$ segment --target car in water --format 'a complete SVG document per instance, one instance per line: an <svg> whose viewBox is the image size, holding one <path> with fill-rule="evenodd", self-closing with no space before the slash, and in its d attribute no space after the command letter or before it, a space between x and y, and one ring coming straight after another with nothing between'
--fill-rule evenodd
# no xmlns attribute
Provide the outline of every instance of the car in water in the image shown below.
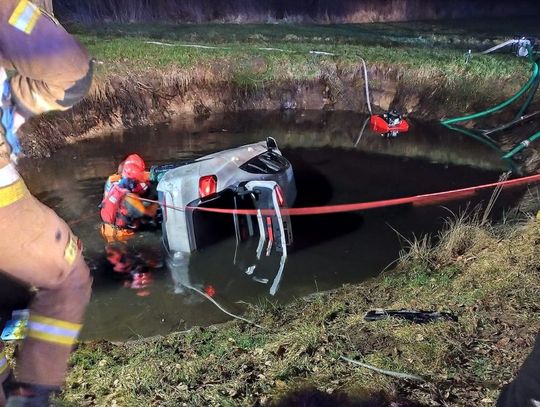
<svg viewBox="0 0 540 407"><path fill-rule="evenodd" d="M158 198L162 208L162 227L164 244L169 253L170 267L177 281L188 281L189 254L203 249L232 236L237 240L232 263L257 283L270 284L270 294L274 295L278 290L287 257L287 248L293 240L290 218L282 209L294 205L297 192L292 164L282 155L273 137L264 141L210 154L194 160L151 167L151 180L157 183ZM277 272L271 270L269 277L268 262L273 258L277 260ZM205 208L226 209L225 213L200 210ZM247 212L235 213L234 209Z"/></svg>
<svg viewBox="0 0 540 407"><path fill-rule="evenodd" d="M289 216L282 213L282 209L293 205L297 193L293 169L291 164L281 153L274 138L269 138L264 141L210 154L194 160L156 166L151 168L151 180L157 183L158 198L163 209L162 227L164 243L170 254L194 252L232 235L236 236L238 243L254 238L258 240L256 252L257 257L274 250L281 253L286 252L286 246L292 242L292 233ZM203 208L210 208L252 210L253 214L245 215L236 214L231 211L225 214L199 210Z"/></svg>

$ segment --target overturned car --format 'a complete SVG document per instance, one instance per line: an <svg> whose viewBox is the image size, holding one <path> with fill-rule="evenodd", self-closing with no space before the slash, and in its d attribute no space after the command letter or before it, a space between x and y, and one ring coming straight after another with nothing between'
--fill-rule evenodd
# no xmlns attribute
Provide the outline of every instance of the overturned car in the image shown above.
<svg viewBox="0 0 540 407"><path fill-rule="evenodd" d="M235 235L238 243L258 238L257 258L264 252L269 253L273 250L286 254L286 246L292 242L292 234L289 216L282 215L282 208L290 206L294 203L297 194L293 169L289 161L283 157L274 138L268 140L215 153L193 160L153 167L150 172L152 180L159 183L157 187L159 199L163 209L163 237L165 245L173 256L177 253L190 253L208 246L230 235ZM231 211L226 214L203 211L198 208L243 209L254 210L253 215L238 215ZM272 209L271 215L263 214L266 209Z"/></svg>

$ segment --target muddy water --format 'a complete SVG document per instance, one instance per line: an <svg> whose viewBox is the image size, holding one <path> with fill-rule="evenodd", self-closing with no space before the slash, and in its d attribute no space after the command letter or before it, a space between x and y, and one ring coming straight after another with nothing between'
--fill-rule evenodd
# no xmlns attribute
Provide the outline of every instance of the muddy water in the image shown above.
<svg viewBox="0 0 540 407"><path fill-rule="evenodd" d="M489 195L478 195L473 202L451 202L442 206L414 207L407 206L356 213L293 218L294 244L290 250L280 287L275 297L269 295L270 283L264 284L246 273L240 263L233 236L195 254L173 272L166 264L159 231L145 231L127 243L128 258L142 269L151 270L154 282L144 290L135 290L113 270L106 258L103 241L99 233L98 209L104 181L126 154L137 151L151 164L201 156L206 153L261 140L273 135L295 169L298 191L297 206L323 205L393 198L409 195L432 192L495 181L506 168L495 152L478 142L448 131L435 123L413 123L409 133L394 139L386 139L367 131L361 134L365 117L347 112L309 112L289 114L278 113L246 113L210 117L204 120L182 119L170 124L136 129L66 147L47 160L25 162L23 167L30 189L69 222L85 244L85 253L94 275L94 291L83 336L89 338L126 339L165 333L199 324L206 325L229 319L200 295L181 287L182 281L211 292L215 299L234 312L242 312L247 303L257 303L271 297L282 301L360 281L375 275L396 259L402 244L396 232L406 237L439 230L449 213L487 200ZM2 279L0 286L0 308L4 314L11 308L24 305L24 290ZM277 270L279 258L265 258L264 270L270 281ZM495 216L520 192L505 193L499 201Z"/></svg>

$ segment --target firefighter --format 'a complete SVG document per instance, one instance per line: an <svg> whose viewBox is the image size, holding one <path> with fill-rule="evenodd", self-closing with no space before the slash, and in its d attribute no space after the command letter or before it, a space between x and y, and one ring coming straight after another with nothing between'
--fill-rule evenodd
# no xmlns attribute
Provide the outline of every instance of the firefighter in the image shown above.
<svg viewBox="0 0 540 407"><path fill-rule="evenodd" d="M154 219L158 208L157 204L142 201L138 198L145 197L149 194L149 174L145 171L146 165L143 159L138 154L130 154L119 166L118 173L110 176L105 186L103 199L101 205L101 217L104 223L101 230L102 234L107 241L123 240L132 236L135 230L139 228L144 222L151 223Z"/></svg>
<svg viewBox="0 0 540 407"><path fill-rule="evenodd" d="M89 270L82 256L81 244L64 221L30 194L14 163L21 150L16 131L29 118L52 110L67 110L87 95L92 79L92 63L86 51L51 15L28 0L1 0L0 6L0 83L2 94L0 144L0 271L36 290L31 303L27 335L18 351L16 371L12 373L4 351L0 348L0 407L7 402L7 406L47 406L50 395L60 389L65 377L69 355L81 329L85 309L90 297L91 281ZM5 71L14 72L10 78L6 76Z"/></svg>

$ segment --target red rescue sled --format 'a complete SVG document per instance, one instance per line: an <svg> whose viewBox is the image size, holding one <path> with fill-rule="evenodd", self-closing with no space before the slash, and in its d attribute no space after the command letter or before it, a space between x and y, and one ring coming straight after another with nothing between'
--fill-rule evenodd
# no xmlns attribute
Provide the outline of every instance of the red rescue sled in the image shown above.
<svg viewBox="0 0 540 407"><path fill-rule="evenodd" d="M383 135L392 136L396 136L397 134L407 132L409 129L409 125L405 119L399 118L394 118L389 122L387 121L388 115L372 115L370 119L370 126L371 130L375 132Z"/></svg>

